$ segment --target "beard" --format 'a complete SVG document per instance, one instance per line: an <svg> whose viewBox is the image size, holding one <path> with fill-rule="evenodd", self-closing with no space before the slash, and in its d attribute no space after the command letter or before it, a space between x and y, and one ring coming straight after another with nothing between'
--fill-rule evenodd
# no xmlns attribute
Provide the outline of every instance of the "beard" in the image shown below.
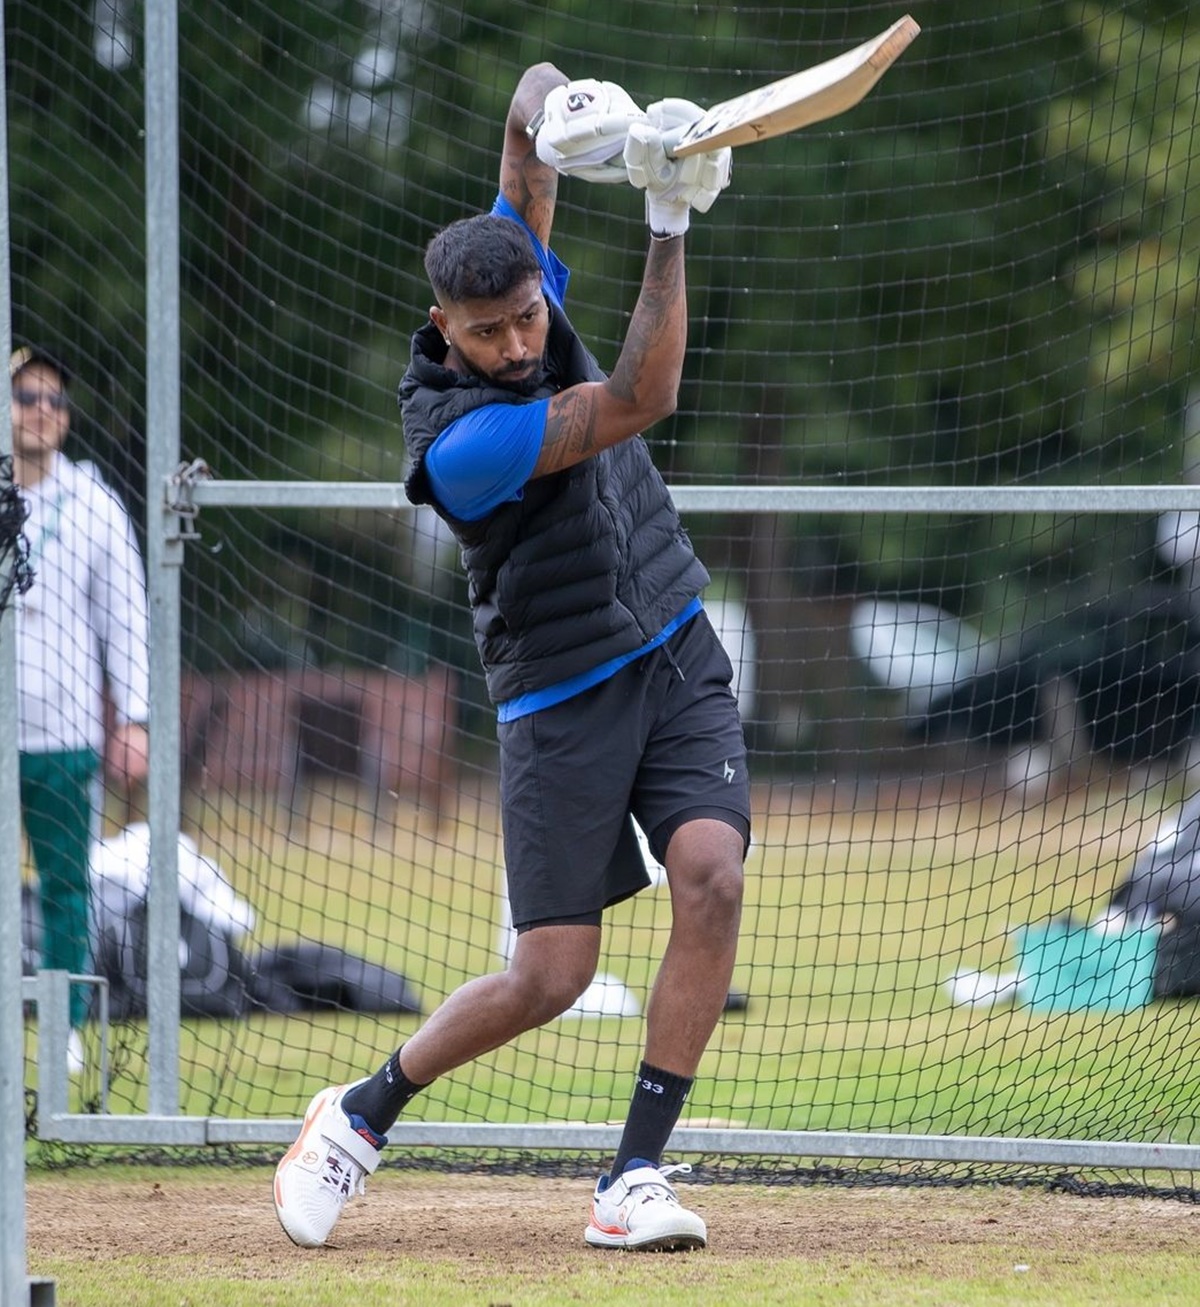
<svg viewBox="0 0 1200 1307"><path fill-rule="evenodd" d="M546 379L546 369L539 363L525 378L507 378L501 377L493 378L494 382L503 388L508 389L523 397L534 397L542 387Z"/></svg>
<svg viewBox="0 0 1200 1307"><path fill-rule="evenodd" d="M518 375L522 369L516 368L489 373L476 368L467 359L467 364L472 374L480 380L507 390L522 397L534 397L546 382L547 374L543 359L540 359L526 375Z"/></svg>

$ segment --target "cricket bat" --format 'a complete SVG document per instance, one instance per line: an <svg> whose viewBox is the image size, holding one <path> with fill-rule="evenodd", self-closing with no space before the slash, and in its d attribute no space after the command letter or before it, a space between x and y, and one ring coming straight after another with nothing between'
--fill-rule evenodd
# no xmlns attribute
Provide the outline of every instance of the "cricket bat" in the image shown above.
<svg viewBox="0 0 1200 1307"><path fill-rule="evenodd" d="M677 140L666 140L667 153L676 158L727 146L735 147L785 134L840 114L859 103L919 34L920 26L908 14L879 35L857 47L820 64L713 106L679 135Z"/></svg>

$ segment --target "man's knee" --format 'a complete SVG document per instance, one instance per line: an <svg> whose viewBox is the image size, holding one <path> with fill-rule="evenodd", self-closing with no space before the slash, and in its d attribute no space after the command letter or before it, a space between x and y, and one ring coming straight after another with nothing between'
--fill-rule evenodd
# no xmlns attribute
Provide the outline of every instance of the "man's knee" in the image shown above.
<svg viewBox="0 0 1200 1307"><path fill-rule="evenodd" d="M710 819L688 823L675 833L667 850L667 866L673 889L690 898L734 906L740 903L742 894L744 845L742 835L733 827L723 822Z"/></svg>
<svg viewBox="0 0 1200 1307"><path fill-rule="evenodd" d="M570 1008L583 993L594 978L599 952L598 946L599 930L588 927L550 927L528 931L520 936L509 972L509 978L519 996L519 1002L535 1019L534 1024L542 1024ZM562 935L564 928L573 935Z"/></svg>
<svg viewBox="0 0 1200 1307"><path fill-rule="evenodd" d="M514 971L510 971L509 978L513 986L513 996L530 1028L542 1025L560 1015L572 1006L586 989L594 974L575 970L563 972L545 971L538 973Z"/></svg>
<svg viewBox="0 0 1200 1307"><path fill-rule="evenodd" d="M743 897L744 879L742 866L740 861L726 861L712 868L704 881L703 890L704 899L714 913L721 919L735 918L740 912Z"/></svg>
<svg viewBox="0 0 1200 1307"><path fill-rule="evenodd" d="M673 915L676 922L686 930L701 932L716 937L725 936L736 932L740 919L743 895L744 878L740 858L727 856L695 861L679 871L672 886Z"/></svg>

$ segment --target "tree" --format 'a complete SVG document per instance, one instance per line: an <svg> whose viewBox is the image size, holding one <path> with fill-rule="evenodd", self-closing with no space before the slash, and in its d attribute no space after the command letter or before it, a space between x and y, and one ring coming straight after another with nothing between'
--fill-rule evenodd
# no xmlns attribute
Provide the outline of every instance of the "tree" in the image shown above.
<svg viewBox="0 0 1200 1307"><path fill-rule="evenodd" d="M737 151L733 187L691 234L692 352L678 415L651 435L670 479L964 484L1157 476L1170 461L1180 391L1194 363L1195 218L1187 184L1196 55L1182 3L1074 7L1061 0L947 0L913 47L862 106L828 125ZM537 57L623 82L641 102L672 94L712 103L849 47L895 19L884 3L822 8L595 4L566 0L529 10L492 0L451 7L408 0L304 0L180 6L184 455L205 458L220 477L401 479L404 461L393 392L429 298L420 266L424 242L444 222L492 201L498 126L520 69ZM6 5L17 333L62 345L79 362L87 394L82 432L136 486L145 436L141 49L133 0ZM1133 522L1101 544L1090 525L906 516L755 524L778 588L878 588L936 597L961 612L1018 611L1008 598L1068 581L1103 558L1131 555ZM188 571L197 612L222 612L215 592L228 581L267 606L299 586L322 587L371 649L388 612L419 605L395 523L323 516L206 514L200 528L224 557L193 550ZM624 190L563 184L561 246L586 293L577 324L611 364L636 290L642 255L641 211ZM729 522L697 524L728 541ZM709 553L750 548L711 540Z"/></svg>

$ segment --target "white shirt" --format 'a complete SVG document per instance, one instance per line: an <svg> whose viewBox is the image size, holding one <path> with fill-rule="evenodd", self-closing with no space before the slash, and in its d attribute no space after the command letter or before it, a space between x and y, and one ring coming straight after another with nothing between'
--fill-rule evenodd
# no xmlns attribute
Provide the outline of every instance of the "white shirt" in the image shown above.
<svg viewBox="0 0 1200 1307"><path fill-rule="evenodd" d="M34 573L33 587L15 602L18 664L19 749L24 753L92 749L104 752L103 691L106 680L119 723L146 722L149 714L148 623L144 570L131 523L124 508L90 463L74 463L57 453L47 475L33 487L20 489L31 510L24 526Z"/></svg>

